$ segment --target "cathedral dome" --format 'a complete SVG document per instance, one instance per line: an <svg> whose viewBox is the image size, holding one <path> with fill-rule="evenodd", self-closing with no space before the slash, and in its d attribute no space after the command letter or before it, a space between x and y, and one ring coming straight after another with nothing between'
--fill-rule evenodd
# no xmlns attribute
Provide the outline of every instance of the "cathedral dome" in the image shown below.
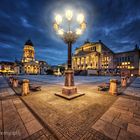
<svg viewBox="0 0 140 140"><path fill-rule="evenodd" d="M25 44L26 45L34 46L31 40L30 39L26 41Z"/></svg>
<svg viewBox="0 0 140 140"><path fill-rule="evenodd" d="M31 40L27 40L25 43L24 50L34 50L33 44Z"/></svg>
<svg viewBox="0 0 140 140"><path fill-rule="evenodd" d="M28 62L35 61L35 52L32 41L31 40L27 40L25 43L24 47L23 51L24 49L23 54L22 62Z"/></svg>

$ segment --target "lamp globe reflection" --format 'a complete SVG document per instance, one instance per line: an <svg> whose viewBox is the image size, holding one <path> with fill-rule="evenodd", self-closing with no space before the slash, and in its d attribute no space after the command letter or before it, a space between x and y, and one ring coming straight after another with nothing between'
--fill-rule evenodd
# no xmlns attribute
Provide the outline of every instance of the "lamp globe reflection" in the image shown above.
<svg viewBox="0 0 140 140"><path fill-rule="evenodd" d="M66 98L70 98L74 96L79 96L78 92L77 94L77 89L74 84L74 72L72 68L72 53L71 55L72 48L72 44L75 43L78 38L82 35L86 28L86 24L84 15L81 13L80 13L76 15L72 13L74 12L71 10L66 10L64 15L61 15L57 14L54 19L53 27L56 33L68 46L68 54L67 69L65 71L65 84L62 90L62 94L56 94L60 96L65 96ZM74 17L75 16L77 17Z"/></svg>

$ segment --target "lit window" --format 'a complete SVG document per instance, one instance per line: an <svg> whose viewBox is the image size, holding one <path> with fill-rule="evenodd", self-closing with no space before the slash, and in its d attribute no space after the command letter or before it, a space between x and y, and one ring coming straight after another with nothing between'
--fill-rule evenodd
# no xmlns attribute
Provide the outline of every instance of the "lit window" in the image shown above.
<svg viewBox="0 0 140 140"><path fill-rule="evenodd" d="M132 69L134 69L134 66L131 66Z"/></svg>

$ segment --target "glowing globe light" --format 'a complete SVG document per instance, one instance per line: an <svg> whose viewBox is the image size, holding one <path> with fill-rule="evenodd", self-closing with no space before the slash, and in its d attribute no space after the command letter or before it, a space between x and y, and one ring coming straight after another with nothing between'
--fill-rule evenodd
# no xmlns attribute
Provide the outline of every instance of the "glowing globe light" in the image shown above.
<svg viewBox="0 0 140 140"><path fill-rule="evenodd" d="M83 24L82 22L80 26L83 31L86 29L86 23L84 21Z"/></svg>
<svg viewBox="0 0 140 140"><path fill-rule="evenodd" d="M66 32L71 34L72 32L73 31L68 31Z"/></svg>
<svg viewBox="0 0 140 140"><path fill-rule="evenodd" d="M63 29L59 29L58 32L58 34L62 36L64 34L64 30Z"/></svg>
<svg viewBox="0 0 140 140"><path fill-rule="evenodd" d="M81 35L82 34L82 30L78 28L77 30L76 28L76 33L77 35Z"/></svg>
<svg viewBox="0 0 140 140"><path fill-rule="evenodd" d="M83 14L79 14L77 17L77 21L80 23L82 23L84 20L84 15Z"/></svg>
<svg viewBox="0 0 140 140"><path fill-rule="evenodd" d="M56 23L54 23L53 26L54 30L57 31L58 31L59 27L60 26Z"/></svg>
<svg viewBox="0 0 140 140"><path fill-rule="evenodd" d="M73 12L71 10L67 10L65 14L66 18L70 21L71 20L73 16Z"/></svg>
<svg viewBox="0 0 140 140"><path fill-rule="evenodd" d="M56 15L55 18L56 23L59 24L62 22L62 17L60 15Z"/></svg>

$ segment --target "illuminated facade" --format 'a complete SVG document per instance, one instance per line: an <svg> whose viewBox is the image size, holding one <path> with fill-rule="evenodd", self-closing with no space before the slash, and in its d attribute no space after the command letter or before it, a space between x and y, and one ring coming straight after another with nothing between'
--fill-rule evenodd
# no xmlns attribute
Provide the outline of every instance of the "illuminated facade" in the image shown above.
<svg viewBox="0 0 140 140"><path fill-rule="evenodd" d="M23 68L22 69L22 73L29 74L39 74L40 72L39 65L38 61L35 61L35 51L33 46L33 42L32 44L31 40L30 40L26 41L26 42L24 46L23 52L22 63Z"/></svg>
<svg viewBox="0 0 140 140"><path fill-rule="evenodd" d="M134 49L130 51L118 53L115 54L114 59L114 68L120 69L122 74L122 75L126 73L127 74L132 75L130 74L135 75L140 75L140 51L138 46L136 45Z"/></svg>
<svg viewBox="0 0 140 140"><path fill-rule="evenodd" d="M80 47L78 49L77 47L73 56L73 69L76 71L86 71L93 70L93 74L112 74L120 72L125 69L129 70L129 73L132 73L136 75L140 74L139 71L139 67L140 51L138 47L137 46L134 50L127 52L119 53L115 53L107 47L104 43L99 40L99 42L91 42L87 41Z"/></svg>
<svg viewBox="0 0 140 140"><path fill-rule="evenodd" d="M14 68L15 64L12 62L1 61L0 64L0 73L14 73Z"/></svg>
<svg viewBox="0 0 140 140"><path fill-rule="evenodd" d="M23 56L21 62L16 62L15 72L18 74L46 74L46 71L48 67L48 64L44 61L39 61L35 60L35 51L34 46L31 40L30 40L26 41L26 42L23 49Z"/></svg>
<svg viewBox="0 0 140 140"><path fill-rule="evenodd" d="M29 41L26 41L25 46L24 44L23 55L22 61L23 63L27 62L31 62L35 61L35 51L33 46L33 42L32 44L31 40L27 40Z"/></svg>
<svg viewBox="0 0 140 140"><path fill-rule="evenodd" d="M83 46L80 46L82 47L76 49L75 52L74 56L73 57L73 68L76 70L81 70L94 69L98 70L96 69L104 69L113 68L113 63L112 58L113 60L113 55L114 53L101 42L101 41L92 43L88 41L86 41Z"/></svg>
<svg viewBox="0 0 140 140"><path fill-rule="evenodd" d="M48 65L45 61L36 61L35 58L35 52L33 44L31 40L27 40L25 44L23 50L23 56L21 60L21 61L16 60L15 62L6 62L4 61L0 62L0 73L17 74L46 74L47 70L49 66Z"/></svg>

